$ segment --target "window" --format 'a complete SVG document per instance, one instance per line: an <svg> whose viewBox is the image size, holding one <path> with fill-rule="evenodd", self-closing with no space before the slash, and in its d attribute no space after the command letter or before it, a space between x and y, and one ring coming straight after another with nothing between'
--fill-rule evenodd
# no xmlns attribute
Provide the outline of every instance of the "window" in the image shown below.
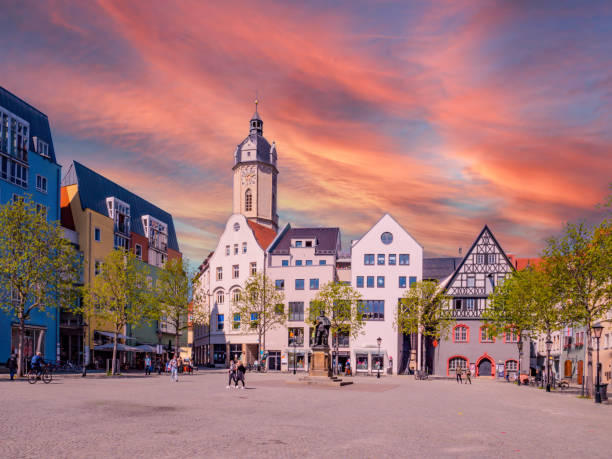
<svg viewBox="0 0 612 459"><path fill-rule="evenodd" d="M318 290L319 288L319 279L317 278L311 278L310 281L310 290Z"/></svg>
<svg viewBox="0 0 612 459"><path fill-rule="evenodd" d="M240 328L240 324L241 318L240 314L234 314L233 317L233 329L236 330Z"/></svg>
<svg viewBox="0 0 612 459"><path fill-rule="evenodd" d="M464 325L457 325L454 330L453 336L454 338L454 342L468 342L469 338L468 327Z"/></svg>
<svg viewBox="0 0 612 459"><path fill-rule="evenodd" d="M239 253L239 248L238 244L234 244L234 255L238 255Z"/></svg>
<svg viewBox="0 0 612 459"><path fill-rule="evenodd" d="M409 265L410 263L410 255L408 254L400 254L399 257L399 265Z"/></svg>
<svg viewBox="0 0 612 459"><path fill-rule="evenodd" d="M281 266L285 267L288 266L289 266L289 260L284 259L284 260L281 261Z"/></svg>
<svg viewBox="0 0 612 459"><path fill-rule="evenodd" d="M480 265L484 264L485 257L484 254L476 254L476 264Z"/></svg>
<svg viewBox="0 0 612 459"><path fill-rule="evenodd" d="M374 276L367 276L366 281L367 279L367 284L366 282L367 288L374 288Z"/></svg>
<svg viewBox="0 0 612 459"><path fill-rule="evenodd" d="M383 276L378 276L377 279L377 288L384 288L385 286L385 277Z"/></svg>
<svg viewBox="0 0 612 459"><path fill-rule="evenodd" d="M224 302L224 293L221 289L221 291L218 291L216 295L217 304L223 304Z"/></svg>
<svg viewBox="0 0 612 459"><path fill-rule="evenodd" d="M473 275L468 275L467 278L467 287L475 287L475 276Z"/></svg>
<svg viewBox="0 0 612 459"><path fill-rule="evenodd" d="M102 262L98 260L95 260L94 265L94 275L99 275L101 271L101 268Z"/></svg>
<svg viewBox="0 0 612 459"><path fill-rule="evenodd" d="M384 320L384 300L360 300L359 303L360 311L362 314L364 320Z"/></svg>
<svg viewBox="0 0 612 459"><path fill-rule="evenodd" d="M362 276L357 276L356 279L356 287L359 288L363 288L364 286L364 277Z"/></svg>
<svg viewBox="0 0 612 459"><path fill-rule="evenodd" d="M312 266L313 262L312 264L312 260L306 260L305 263L306 266Z"/></svg>
<svg viewBox="0 0 612 459"><path fill-rule="evenodd" d="M389 254L388 257L388 264L391 265L396 265L396 254Z"/></svg>
<svg viewBox="0 0 612 459"><path fill-rule="evenodd" d="M219 281L223 279L223 271L222 267L217 267L216 270L216 279Z"/></svg>
<svg viewBox="0 0 612 459"><path fill-rule="evenodd" d="M417 277L415 276L410 276L409 279L409 287L413 287L416 283L417 281Z"/></svg>
<svg viewBox="0 0 612 459"><path fill-rule="evenodd" d="M494 253L492 253L487 255L487 264L495 264L496 262L496 254Z"/></svg>
<svg viewBox="0 0 612 459"><path fill-rule="evenodd" d="M288 321L304 321L304 302L289 302L289 314Z"/></svg>
<svg viewBox="0 0 612 459"><path fill-rule="evenodd" d="M303 242L301 241L295 241L295 247L297 248L301 248L303 244Z"/></svg>
<svg viewBox="0 0 612 459"><path fill-rule="evenodd" d="M245 211L248 212L252 211L252 194L250 189L247 189L245 193Z"/></svg>
<svg viewBox="0 0 612 459"><path fill-rule="evenodd" d="M481 335L481 342L494 342L494 338L491 333L490 328L486 326L482 326L480 329Z"/></svg>
<svg viewBox="0 0 612 459"><path fill-rule="evenodd" d="M289 346L298 345L304 345L304 328L290 327L292 328L288 328L288 342Z"/></svg>
<svg viewBox="0 0 612 459"><path fill-rule="evenodd" d="M41 156L49 158L50 157L49 152L49 147L48 143L45 142L37 138L36 137L35 142L36 152L40 154Z"/></svg>
<svg viewBox="0 0 612 459"><path fill-rule="evenodd" d="M506 372L516 372L518 369L518 362L515 360L509 360L505 362L505 366Z"/></svg>
<svg viewBox="0 0 612 459"><path fill-rule="evenodd" d="M364 254L364 265L374 265L374 254Z"/></svg>
<svg viewBox="0 0 612 459"><path fill-rule="evenodd" d="M295 289L298 290L304 290L304 279L295 279Z"/></svg>
<svg viewBox="0 0 612 459"><path fill-rule="evenodd" d="M473 298L469 298L465 299L465 309L471 311L473 311L475 308L475 299Z"/></svg>
<svg viewBox="0 0 612 459"><path fill-rule="evenodd" d="M384 232L381 236L381 240L383 243L383 244L387 245L391 244L393 240L393 236L392 233L388 232Z"/></svg>
<svg viewBox="0 0 612 459"><path fill-rule="evenodd" d="M276 280L275 281L275 286L276 290L284 290L284 280L282 279L278 279Z"/></svg>
<svg viewBox="0 0 612 459"><path fill-rule="evenodd" d="M252 276L257 274L257 263L255 262L251 262L250 265L250 273Z"/></svg>
<svg viewBox="0 0 612 459"><path fill-rule="evenodd" d="M467 359L466 359L462 357L455 357L449 360L449 372L456 372L456 370L460 368L465 371L467 368Z"/></svg>
<svg viewBox="0 0 612 459"><path fill-rule="evenodd" d="M406 288L407 285L406 280L406 276L399 276L399 288Z"/></svg>
<svg viewBox="0 0 612 459"><path fill-rule="evenodd" d="M357 354L355 355L356 363L356 370L363 370L367 371L369 366L368 363L368 354Z"/></svg>
<svg viewBox="0 0 612 459"><path fill-rule="evenodd" d="M516 330L507 330L505 334L505 342L508 343L517 343L518 341L518 334L514 331Z"/></svg>
<svg viewBox="0 0 612 459"><path fill-rule="evenodd" d="M341 331L333 334L333 346L344 347L349 347L350 343L350 338L348 333L346 332Z"/></svg>
<svg viewBox="0 0 612 459"><path fill-rule="evenodd" d="M100 228L96 228L98 227L94 228L94 237L95 241L100 242L101 240L101 232Z"/></svg>
<svg viewBox="0 0 612 459"><path fill-rule="evenodd" d="M233 265L232 270L232 276L235 280L236 279L239 277L239 265Z"/></svg>
<svg viewBox="0 0 612 459"><path fill-rule="evenodd" d="M258 314L256 313L251 313L250 318L250 327L253 328L257 328L258 324Z"/></svg>
<svg viewBox="0 0 612 459"><path fill-rule="evenodd" d="M377 264L380 265L384 265L385 263L385 254L378 254L377 257Z"/></svg>
<svg viewBox="0 0 612 459"><path fill-rule="evenodd" d="M37 174L36 179L36 189L41 192L46 193L47 193L47 178L43 176Z"/></svg>
<svg viewBox="0 0 612 459"><path fill-rule="evenodd" d="M140 260L142 260L142 246L139 244L135 244L135 253L136 257Z"/></svg>
<svg viewBox="0 0 612 459"><path fill-rule="evenodd" d="M224 328L224 314L217 314L217 329L218 331L222 331Z"/></svg>
<svg viewBox="0 0 612 459"><path fill-rule="evenodd" d="M296 266L302 266L302 260L296 260Z"/></svg>
<svg viewBox="0 0 612 459"><path fill-rule="evenodd" d="M42 204L36 203L36 211L39 215L40 213L46 220L47 214L47 206L46 206Z"/></svg>
<svg viewBox="0 0 612 459"><path fill-rule="evenodd" d="M237 288L233 290L232 295L233 302L236 303L240 301L241 299L241 290Z"/></svg>
<svg viewBox="0 0 612 459"><path fill-rule="evenodd" d="M234 222L233 229L236 233L237 232L240 230L240 225L237 221L235 224Z"/></svg>
<svg viewBox="0 0 612 459"><path fill-rule="evenodd" d="M247 253L247 244L248 243L244 242L242 244L242 253L245 254Z"/></svg>
<svg viewBox="0 0 612 459"><path fill-rule="evenodd" d="M228 245L226 245L226 256L229 256L230 254L230 246Z"/></svg>
<svg viewBox="0 0 612 459"><path fill-rule="evenodd" d="M319 261L319 265L326 265L326 260L322 259L320 260Z"/></svg>

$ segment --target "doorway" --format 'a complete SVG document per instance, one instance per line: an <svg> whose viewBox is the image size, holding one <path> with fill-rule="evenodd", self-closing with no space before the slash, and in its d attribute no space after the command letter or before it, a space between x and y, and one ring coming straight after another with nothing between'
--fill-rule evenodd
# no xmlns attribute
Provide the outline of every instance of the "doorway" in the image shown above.
<svg viewBox="0 0 612 459"><path fill-rule="evenodd" d="M566 360L564 366L564 374L565 378L571 378L572 376L572 364L571 360Z"/></svg>
<svg viewBox="0 0 612 459"><path fill-rule="evenodd" d="M579 362L578 360L577 371L577 383L578 385L582 385L583 383L583 362L581 359Z"/></svg>
<svg viewBox="0 0 612 459"><path fill-rule="evenodd" d="M280 351L269 351L268 356L268 370L273 371L280 371L281 369L281 355Z"/></svg>
<svg viewBox="0 0 612 459"><path fill-rule="evenodd" d="M478 367L478 376L491 376L492 374L492 362L486 357L479 362Z"/></svg>

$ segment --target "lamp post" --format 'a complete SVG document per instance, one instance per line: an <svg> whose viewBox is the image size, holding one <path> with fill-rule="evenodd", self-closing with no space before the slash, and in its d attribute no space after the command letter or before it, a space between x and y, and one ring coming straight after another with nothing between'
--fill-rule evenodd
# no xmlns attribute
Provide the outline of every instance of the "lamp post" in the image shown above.
<svg viewBox="0 0 612 459"><path fill-rule="evenodd" d="M520 387L521 383L521 363L522 359L523 347L522 335L519 333L517 345L519 352L518 373L517 383Z"/></svg>
<svg viewBox="0 0 612 459"><path fill-rule="evenodd" d="M547 355L546 359L546 392L550 392L551 385L550 382L550 354L552 347L553 343L550 335L551 334L547 335L546 346Z"/></svg>
<svg viewBox="0 0 612 459"><path fill-rule="evenodd" d="M290 332L290 337L292 340L291 345L292 345L294 350L293 352L294 360L294 364L293 373L295 376L296 372L296 345L297 345L296 341L296 337L294 333L295 332Z"/></svg>
<svg viewBox="0 0 612 459"><path fill-rule="evenodd" d="M595 403L601 403L602 401L601 395L600 378L600 373L599 350L599 341L604 327L599 323L595 323L592 327L593 334L597 341L597 353L596 380ZM588 343L589 345L592 343Z"/></svg>
<svg viewBox="0 0 612 459"><path fill-rule="evenodd" d="M380 365L381 367L380 360L380 349L382 340L383 339L379 337L377 338L378 350L378 355L377 374L377 378L380 378Z"/></svg>

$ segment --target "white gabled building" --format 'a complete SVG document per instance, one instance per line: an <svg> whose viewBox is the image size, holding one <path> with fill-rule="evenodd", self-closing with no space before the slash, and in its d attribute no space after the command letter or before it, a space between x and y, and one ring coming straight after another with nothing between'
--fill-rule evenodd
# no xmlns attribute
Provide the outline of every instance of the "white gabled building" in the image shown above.
<svg viewBox="0 0 612 459"><path fill-rule="evenodd" d="M386 214L358 240L353 241L351 249L351 284L362 296L364 301L363 305L366 322L363 333L351 343L351 359L353 368L356 374L363 372L376 372L377 364L379 359L377 337L382 339L380 353L381 366L386 372L389 368L396 375L409 356L405 354L404 339L394 325L398 301L411 284L422 280L423 248L390 214Z"/></svg>

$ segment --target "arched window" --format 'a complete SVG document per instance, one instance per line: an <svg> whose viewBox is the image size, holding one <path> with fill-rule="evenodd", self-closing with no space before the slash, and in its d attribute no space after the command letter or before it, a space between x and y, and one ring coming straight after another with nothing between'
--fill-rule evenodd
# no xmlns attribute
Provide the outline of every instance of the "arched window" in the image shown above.
<svg viewBox="0 0 612 459"><path fill-rule="evenodd" d="M470 328L465 325L460 324L460 325L455 326L453 333L453 341L456 342L469 342L469 329Z"/></svg>
<svg viewBox="0 0 612 459"><path fill-rule="evenodd" d="M224 292L225 291L221 290L217 292L216 295L217 304L223 304L224 302Z"/></svg>
<svg viewBox="0 0 612 459"><path fill-rule="evenodd" d="M468 366L467 364L467 360L465 357L457 356L449 359L448 364L448 369L447 373L450 374L455 372L459 368L466 370Z"/></svg>
<svg viewBox="0 0 612 459"><path fill-rule="evenodd" d="M512 373L516 373L518 369L518 361L516 360L508 360L505 362L505 366L506 374L508 374L508 372Z"/></svg>
<svg viewBox="0 0 612 459"><path fill-rule="evenodd" d="M239 302L241 297L241 290L237 288L233 290L232 295L233 302Z"/></svg>
<svg viewBox="0 0 612 459"><path fill-rule="evenodd" d="M247 189L245 193L245 211L252 211L252 194L250 189Z"/></svg>

